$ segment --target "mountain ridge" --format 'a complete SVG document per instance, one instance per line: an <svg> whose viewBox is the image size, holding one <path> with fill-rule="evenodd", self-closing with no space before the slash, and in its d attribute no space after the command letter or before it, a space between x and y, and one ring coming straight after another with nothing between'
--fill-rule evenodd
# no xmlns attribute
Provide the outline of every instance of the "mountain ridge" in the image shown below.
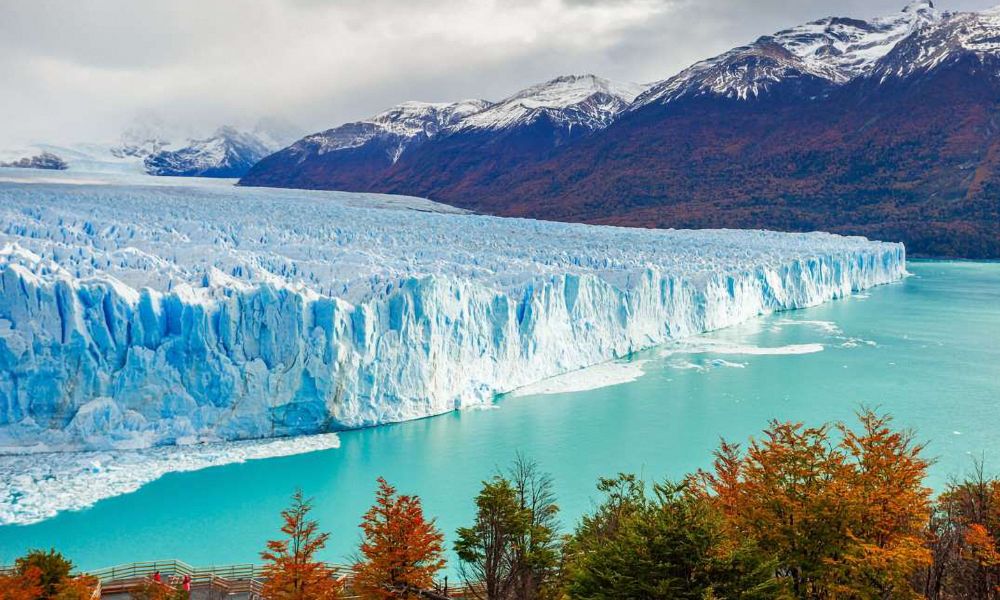
<svg viewBox="0 0 1000 600"><path fill-rule="evenodd" d="M897 14L866 20L832 16L778 32L696 64L646 88L634 100L621 98L588 128L563 127L567 109L536 111L534 119L511 129L472 126L519 94L494 104L409 152L390 165L372 170L361 156L352 163L305 158L295 163L266 159L253 168L240 184L320 188L418 195L464 208L492 214L647 227L711 227L772 228L796 231L819 229L905 241L915 255L1000 258L1000 89L1000 9L971 13L938 11L929 0L916 0ZM519 116L531 113L515 103Z"/></svg>

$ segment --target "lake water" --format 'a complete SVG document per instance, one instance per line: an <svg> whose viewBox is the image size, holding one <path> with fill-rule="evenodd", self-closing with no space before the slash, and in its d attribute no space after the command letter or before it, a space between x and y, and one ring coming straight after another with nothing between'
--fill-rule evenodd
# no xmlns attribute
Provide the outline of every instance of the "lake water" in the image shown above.
<svg viewBox="0 0 1000 600"><path fill-rule="evenodd" d="M277 535L280 511L297 485L316 500L314 515L332 535L325 559L346 561L359 539L358 521L372 499L376 476L383 475L404 493L417 493L447 535L470 520L480 481L522 451L554 476L564 523L570 524L593 504L596 478L627 470L651 478L676 477L708 464L720 437L741 441L765 427L770 419L820 422L849 418L862 403L892 413L900 426L915 427L936 460L928 483L937 489L951 476L968 471L974 457L983 457L989 471L1000 471L1000 263L915 262L906 281L815 308L764 317L675 348L646 351L618 369L642 369L644 375L628 383L586 391L500 398L494 410L465 411L409 423L342 433L340 449L168 475L134 493L105 500L88 509L64 514L34 525L0 527L0 564L29 548L56 546L84 569L132 561L175 558L199 565L256 562L266 540Z"/></svg>

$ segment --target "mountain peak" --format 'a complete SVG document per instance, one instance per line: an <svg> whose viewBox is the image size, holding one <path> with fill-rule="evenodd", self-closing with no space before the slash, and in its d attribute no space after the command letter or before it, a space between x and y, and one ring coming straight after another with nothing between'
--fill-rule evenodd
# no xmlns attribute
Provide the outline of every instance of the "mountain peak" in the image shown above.
<svg viewBox="0 0 1000 600"><path fill-rule="evenodd" d="M636 84L615 82L592 74L578 75L564 75L526 88L463 120L458 127L463 130L499 130L532 123L543 116L572 127L577 125L592 129L599 129L608 124L615 115L625 109L639 94L644 88Z"/></svg>
<svg viewBox="0 0 1000 600"><path fill-rule="evenodd" d="M914 0L897 14L867 20L839 17L827 17L761 37L752 43L695 64L675 76L654 85L636 101L635 107L656 103L668 103L683 97L698 96L713 96L745 100L758 97L786 82L791 82L807 95L819 94L824 87L840 85L858 76L871 72L879 60L893 50L896 44L918 29L943 19L930 0Z"/></svg>
<svg viewBox="0 0 1000 600"><path fill-rule="evenodd" d="M615 82L592 74L582 75L563 75L542 83L526 88L503 100L498 104L527 99L532 99L541 104L554 108L560 108L572 105L585 99L595 93L606 93L631 103L644 87L636 84Z"/></svg>
<svg viewBox="0 0 1000 600"><path fill-rule="evenodd" d="M877 64L869 76L881 80L907 77L915 73L930 71L942 65L950 64L964 56L972 57L979 61L992 60L995 64L1000 58L1000 12L995 8L979 12L964 12L946 13L937 18L931 26L921 28L901 42Z"/></svg>

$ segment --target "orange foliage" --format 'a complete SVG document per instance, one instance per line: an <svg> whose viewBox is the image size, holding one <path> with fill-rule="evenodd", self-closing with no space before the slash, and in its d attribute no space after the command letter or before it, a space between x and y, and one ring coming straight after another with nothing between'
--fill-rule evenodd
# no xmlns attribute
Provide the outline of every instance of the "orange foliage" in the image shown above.
<svg viewBox="0 0 1000 600"><path fill-rule="evenodd" d="M1000 597L1000 480L984 478L980 463L975 476L954 484L943 494L939 502L958 540L948 547L948 529L935 540L941 548L952 551L941 556L945 582L964 596L994 600Z"/></svg>
<svg viewBox="0 0 1000 600"><path fill-rule="evenodd" d="M888 418L863 410L859 432L838 424L839 442L832 440L830 426L808 428L799 423L772 423L762 440L752 440L745 453L738 446L724 442L716 454L713 472L699 474L704 491L722 510L734 539L751 538L778 557L778 575L788 581L795 596L802 598L859 597L874 589L883 598L906 598L914 596L909 581L914 572L931 561L922 536L930 515L930 491L921 484L929 463L919 456L924 446L914 443L912 434L890 430Z"/></svg>
<svg viewBox="0 0 1000 600"><path fill-rule="evenodd" d="M331 600L339 597L342 587L331 569L322 562L315 559L315 554L324 547L329 537L329 533L318 533L318 523L306 519L312 507L309 501L304 499L301 491L296 491L292 498L292 506L281 513L284 523L281 529L288 539L268 541L267 550L261 553L262 559L267 562L264 568L266 582L263 595L270 600Z"/></svg>
<svg viewBox="0 0 1000 600"><path fill-rule="evenodd" d="M900 591L910 589L909 581L912 574L931 563L931 554L921 533L927 526L931 510L930 490L922 484L930 462L920 457L925 445L915 443L911 431L894 431L889 427L890 419L867 410L859 413L862 428L856 432L843 425L838 426L842 436L841 448L845 451L851 462L850 481L851 500L856 507L848 532L856 545L843 561L846 590L853 589L852 584L878 590L884 596L911 596Z"/></svg>
<svg viewBox="0 0 1000 600"><path fill-rule="evenodd" d="M31 566L22 574L0 575L0 600L35 600L43 596L44 590L41 582L42 572L38 567Z"/></svg>
<svg viewBox="0 0 1000 600"><path fill-rule="evenodd" d="M162 582L146 580L133 587L129 592L130 600L188 600L190 595L180 587L172 587Z"/></svg>
<svg viewBox="0 0 1000 600"><path fill-rule="evenodd" d="M965 532L964 539L969 556L982 566L988 568L994 568L1000 565L1000 553L997 549L997 542L984 525L977 523L973 523L968 526Z"/></svg>
<svg viewBox="0 0 1000 600"><path fill-rule="evenodd" d="M68 578L64 580L58 585L54 600L87 600L91 599L98 584L98 580L94 577L87 575L80 575L80 576Z"/></svg>
<svg viewBox="0 0 1000 600"><path fill-rule="evenodd" d="M364 537L361 547L363 559L356 567L355 590L366 598L379 599L417 597L415 591L433 588L433 576L446 565L442 555L443 536L437 529L433 520L425 521L419 497L396 494L396 489L379 477L375 505L364 515L361 525Z"/></svg>

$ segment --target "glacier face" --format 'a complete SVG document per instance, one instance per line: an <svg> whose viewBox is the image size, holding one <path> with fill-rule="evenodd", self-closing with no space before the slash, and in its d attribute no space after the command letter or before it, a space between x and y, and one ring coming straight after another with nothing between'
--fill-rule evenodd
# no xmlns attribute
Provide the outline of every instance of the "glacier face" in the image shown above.
<svg viewBox="0 0 1000 600"><path fill-rule="evenodd" d="M901 278L906 272L903 246L821 233L799 234L727 230L643 230L488 217L461 213L425 200L362 194L242 188L207 185L75 185L0 183L0 448L7 452L120 448L314 433L416 418L489 402L495 394L695 333L731 325L761 313L808 306Z"/></svg>

